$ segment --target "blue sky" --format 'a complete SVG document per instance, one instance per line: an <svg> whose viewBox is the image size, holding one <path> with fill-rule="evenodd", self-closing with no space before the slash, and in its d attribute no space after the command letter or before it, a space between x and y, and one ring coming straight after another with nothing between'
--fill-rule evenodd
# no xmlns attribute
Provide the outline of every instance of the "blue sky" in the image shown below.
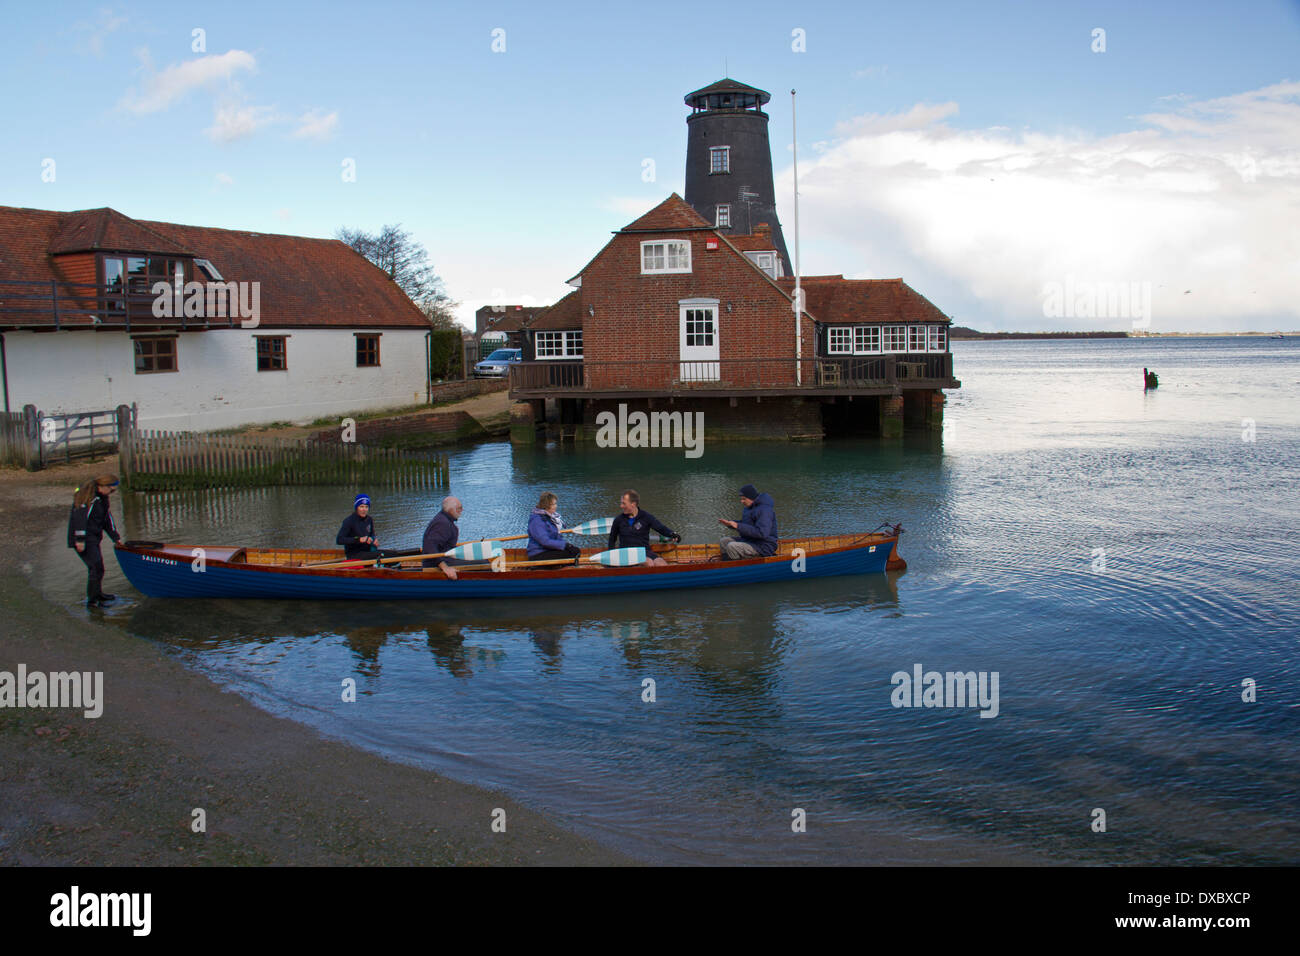
<svg viewBox="0 0 1300 956"><path fill-rule="evenodd" d="M902 277L960 322L982 328L1124 328L1127 320L1049 317L1042 294L1047 283L1150 284L1153 331L1300 327L1300 3L1218 3L636 4L561 3L63 4L9 10L0 61L6 146L0 154L0 204L69 210L109 205L132 217L312 236L399 221L422 241L464 315L488 301L551 301L613 231L683 186L688 92L725 74L768 90L779 213L792 245L790 88L798 89L803 271L865 277ZM643 160L655 160L655 182L642 181ZM1105 52L1093 51L1095 28L1105 29ZM41 179L46 159L54 159L54 181ZM355 161L355 182L340 175L348 159ZM496 29L504 30L504 52L492 50Z"/></svg>

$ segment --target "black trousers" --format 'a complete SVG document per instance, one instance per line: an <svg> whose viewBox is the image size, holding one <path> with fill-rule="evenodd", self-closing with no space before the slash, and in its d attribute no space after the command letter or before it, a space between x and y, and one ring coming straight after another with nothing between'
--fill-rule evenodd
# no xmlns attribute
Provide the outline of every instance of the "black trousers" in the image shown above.
<svg viewBox="0 0 1300 956"><path fill-rule="evenodd" d="M99 541L91 540L86 540L84 550L76 552L88 569L86 596L88 601L94 601L102 595L102 582L105 572L105 568Z"/></svg>
<svg viewBox="0 0 1300 956"><path fill-rule="evenodd" d="M536 555L527 559L528 561L568 559L572 559L576 558L581 554L581 550L578 546L571 544L567 544L564 551L553 549L543 551Z"/></svg>

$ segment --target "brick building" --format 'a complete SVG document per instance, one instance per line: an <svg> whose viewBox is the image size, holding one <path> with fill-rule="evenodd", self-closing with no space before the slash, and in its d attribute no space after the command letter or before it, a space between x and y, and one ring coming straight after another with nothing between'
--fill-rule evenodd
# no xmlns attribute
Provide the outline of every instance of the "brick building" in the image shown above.
<svg viewBox="0 0 1300 956"><path fill-rule="evenodd" d="M663 407L704 413L709 438L748 437L816 438L859 430L900 436L905 422L941 428L943 388L956 388L947 334L950 319L901 280L849 280L840 275L801 278L804 308L795 313L796 280L783 276L770 228L760 223L750 235L727 235L675 194L619 231L569 282L575 290L535 317L524 331L524 362L511 369L511 398L530 403L532 424L554 425L561 434L586 437L601 411ZM517 413L515 438L530 441L527 417Z"/></svg>

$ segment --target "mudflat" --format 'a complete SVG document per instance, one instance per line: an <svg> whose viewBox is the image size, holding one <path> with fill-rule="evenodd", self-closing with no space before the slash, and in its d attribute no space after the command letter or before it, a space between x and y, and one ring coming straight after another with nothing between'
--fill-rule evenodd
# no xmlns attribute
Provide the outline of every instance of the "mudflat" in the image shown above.
<svg viewBox="0 0 1300 956"><path fill-rule="evenodd" d="M36 473L0 467L0 521L16 532L0 556L0 670L103 672L103 714L92 720L77 709L0 708L0 863L11 865L537 865L617 865L637 862L561 827L500 794L461 783L323 738L310 728L266 713L187 668L155 644L49 603L30 583L23 558L51 533L63 533L73 489L83 476L116 468L110 461ZM66 574L84 578L81 564L70 551ZM195 809L203 809L207 832L192 831ZM492 832L496 810L505 812L506 832Z"/></svg>

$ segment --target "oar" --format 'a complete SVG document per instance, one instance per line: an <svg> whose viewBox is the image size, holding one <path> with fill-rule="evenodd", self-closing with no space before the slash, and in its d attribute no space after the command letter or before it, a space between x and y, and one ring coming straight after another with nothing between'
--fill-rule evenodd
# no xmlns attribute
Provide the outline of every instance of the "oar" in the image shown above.
<svg viewBox="0 0 1300 956"><path fill-rule="evenodd" d="M644 548L623 548L602 552L581 558L582 561L598 563L606 566L615 567L635 566L644 563L648 556ZM520 562L504 565L501 570L512 570L520 568L573 563L572 558ZM458 572L487 569L492 565L471 565L457 567Z"/></svg>
<svg viewBox="0 0 1300 956"><path fill-rule="evenodd" d="M638 547L613 549L580 558L581 562L597 563L609 567L628 567L643 564L647 558L646 549ZM512 570L516 568L575 563L572 558L563 558L521 562L507 565L507 569Z"/></svg>
<svg viewBox="0 0 1300 956"><path fill-rule="evenodd" d="M441 553L418 553L418 548L414 554L400 556L395 555L377 559L362 560L358 559L314 565L310 566L317 569L341 568L356 569L381 564L389 560L406 561L423 560L444 557L465 560L491 560L500 549L493 546L496 542L488 540L468 543Z"/></svg>
<svg viewBox="0 0 1300 956"><path fill-rule="evenodd" d="M612 531L614 518L605 518L593 519L571 528L561 529L560 533L565 534L594 535L607 535ZM504 541L521 540L530 536L526 534L512 536L491 538L482 540L497 541Z"/></svg>

